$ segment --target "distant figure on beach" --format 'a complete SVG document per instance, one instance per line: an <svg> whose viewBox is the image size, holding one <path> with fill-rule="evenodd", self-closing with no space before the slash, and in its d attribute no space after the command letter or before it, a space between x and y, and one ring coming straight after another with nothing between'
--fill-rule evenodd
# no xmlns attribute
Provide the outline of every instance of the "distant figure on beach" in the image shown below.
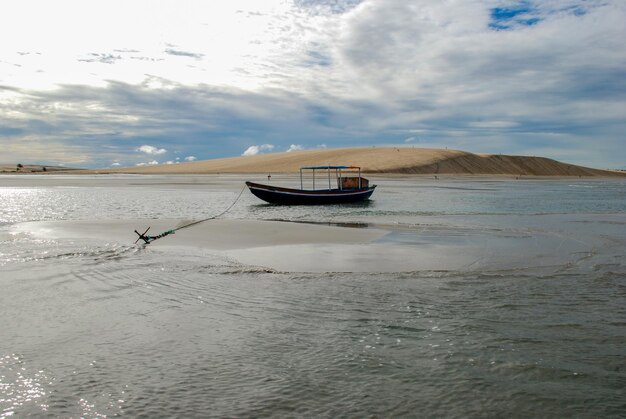
<svg viewBox="0 0 626 419"><path fill-rule="evenodd" d="M271 180L271 174L267 174L269 175L267 177L268 181Z"/></svg>

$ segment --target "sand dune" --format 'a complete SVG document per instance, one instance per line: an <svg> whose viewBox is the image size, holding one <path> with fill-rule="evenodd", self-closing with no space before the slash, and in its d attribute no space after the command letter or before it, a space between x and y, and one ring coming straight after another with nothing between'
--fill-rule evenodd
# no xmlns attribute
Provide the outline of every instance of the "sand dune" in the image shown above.
<svg viewBox="0 0 626 419"><path fill-rule="evenodd" d="M606 171L568 164L542 157L478 154L455 150L412 148L382 148L372 147L365 148L321 149L209 160L186 163L125 168L105 169L91 172L105 173L172 174L233 173L296 173L300 167L310 165L351 165L360 166L365 173L493 175L572 176L626 176L625 172Z"/></svg>

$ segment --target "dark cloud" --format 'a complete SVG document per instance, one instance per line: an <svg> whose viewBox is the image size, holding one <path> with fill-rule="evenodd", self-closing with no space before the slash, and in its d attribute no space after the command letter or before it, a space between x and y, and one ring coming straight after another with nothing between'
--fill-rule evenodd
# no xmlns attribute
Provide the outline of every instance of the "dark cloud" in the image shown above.
<svg viewBox="0 0 626 419"><path fill-rule="evenodd" d="M169 55L185 57L188 57L198 59L202 59L204 56L204 54L195 53L171 48L167 48L164 52Z"/></svg>
<svg viewBox="0 0 626 419"><path fill-rule="evenodd" d="M159 58L143 56L133 56L129 57L131 60L148 61L153 62L164 61L164 59L163 58Z"/></svg>
<svg viewBox="0 0 626 419"><path fill-rule="evenodd" d="M111 150L119 150L119 158L144 144L155 144L166 149L207 158L237 155L249 144L272 143L285 150L295 137L317 143L326 139L333 128L328 126L317 127L320 109L308 113L309 105L305 99L296 100L274 95L255 94L235 89L219 89L208 86L190 87L172 83L164 89L155 89L112 81L105 87L67 85L49 92L28 92L23 99L22 108L28 114L14 130L16 134L26 129L31 136L37 136L42 141L80 142L93 150L94 157L107 149L106 153L94 159L90 166L107 165L112 158ZM332 138L337 140L341 135Z"/></svg>
<svg viewBox="0 0 626 419"><path fill-rule="evenodd" d="M121 55L116 55L105 53L89 53L86 58L81 58L77 61L84 62L90 62L88 63L96 62L108 64L113 64L117 61L122 59Z"/></svg>
<svg viewBox="0 0 626 419"><path fill-rule="evenodd" d="M20 93L22 92L22 89L14 86L0 85L0 91L2 91L2 90L11 92Z"/></svg>

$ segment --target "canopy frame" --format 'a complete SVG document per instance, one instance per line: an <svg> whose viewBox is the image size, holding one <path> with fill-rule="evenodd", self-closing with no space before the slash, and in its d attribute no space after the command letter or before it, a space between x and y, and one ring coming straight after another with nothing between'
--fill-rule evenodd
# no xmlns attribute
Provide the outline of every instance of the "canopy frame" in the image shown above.
<svg viewBox="0 0 626 419"><path fill-rule="evenodd" d="M358 170L358 189L362 188L361 179L361 167L357 166L347 166L343 165L339 166L327 165L325 166L306 166L300 168L300 176L301 190L304 190L303 171L308 170L312 170L312 186L315 191L315 176L316 170L326 170L328 174L328 190L332 190L331 183L331 170L335 170L335 176L339 190L343 190L341 179L342 179L342 170Z"/></svg>

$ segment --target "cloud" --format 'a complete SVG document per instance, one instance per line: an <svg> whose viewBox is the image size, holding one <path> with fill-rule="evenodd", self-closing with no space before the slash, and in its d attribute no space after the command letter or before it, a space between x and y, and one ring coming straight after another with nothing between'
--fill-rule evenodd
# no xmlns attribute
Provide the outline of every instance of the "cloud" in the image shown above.
<svg viewBox="0 0 626 419"><path fill-rule="evenodd" d="M287 150L286 151L286 152L290 152L295 151L304 150L304 147L301 145L291 144Z"/></svg>
<svg viewBox="0 0 626 419"><path fill-rule="evenodd" d="M164 51L164 52L169 55L194 58L198 60L202 59L203 56L204 58L204 54L196 53L169 48Z"/></svg>
<svg viewBox="0 0 626 419"><path fill-rule="evenodd" d="M274 150L275 146L271 144L264 144L260 145L254 145L247 148L242 154L242 156L252 156L260 154L264 154L262 152Z"/></svg>
<svg viewBox="0 0 626 419"><path fill-rule="evenodd" d="M122 58L120 55L115 55L107 53L89 53L86 58L77 59L80 62L85 62L92 63L97 62L107 64L113 64Z"/></svg>
<svg viewBox="0 0 626 419"><path fill-rule="evenodd" d="M158 161L154 160L153 160L149 162L141 162L136 164L136 166L156 165L160 164L159 163Z"/></svg>
<svg viewBox="0 0 626 419"><path fill-rule="evenodd" d="M450 3L421 0L311 0L247 2L192 2L182 12L174 1L165 0L155 9L142 0L130 3L128 12L120 16L105 3L94 0L89 5L78 2L72 19L59 14L57 6L43 2L37 16L31 15L32 2L10 2L10 20L0 27L0 36L12 40L12 47L0 50L0 147L6 160L51 159L77 162L104 167L116 159L133 164L162 150L203 159L266 152L261 145L270 144L283 151L295 145L310 149L321 143L334 147L399 144L413 137L421 146L458 148L470 151L545 155L574 163L605 167L623 167L626 155L623 143L626 85L626 52L620 40L626 38L626 6L622 0L532 0L516 1L482 0ZM159 144L141 154L128 152L141 145ZM37 26L46 37L33 36L29 28ZM140 23L133 18L142 10L146 14ZM96 21L80 18L92 15L102 16ZM114 17L117 31L107 30Z"/></svg>
<svg viewBox="0 0 626 419"><path fill-rule="evenodd" d="M191 162L196 160L198 159L194 156L188 156L183 159L186 161Z"/></svg>
<svg viewBox="0 0 626 419"><path fill-rule="evenodd" d="M165 154L168 150L161 148L160 149L156 147L149 145L143 145L139 147L135 150L149 155L158 155Z"/></svg>
<svg viewBox="0 0 626 419"><path fill-rule="evenodd" d="M322 149L327 148L327 144L320 144L316 145L313 147L305 147L304 145L296 144L291 144L286 151L286 152L299 151L304 150L308 148Z"/></svg>

